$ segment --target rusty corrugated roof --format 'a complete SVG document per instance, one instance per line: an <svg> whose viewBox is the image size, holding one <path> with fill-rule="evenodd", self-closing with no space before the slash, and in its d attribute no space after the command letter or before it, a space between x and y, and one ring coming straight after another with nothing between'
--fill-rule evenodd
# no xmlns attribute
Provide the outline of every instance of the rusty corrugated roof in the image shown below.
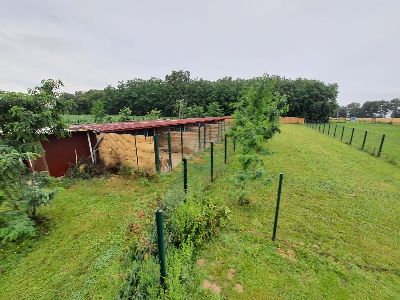
<svg viewBox="0 0 400 300"><path fill-rule="evenodd" d="M121 122L102 124L93 124L71 125L68 130L75 132L79 131L109 132L117 132L126 131L147 129L165 127L169 127L183 125L191 125L199 123L205 123L221 121L226 119L230 119L230 116L223 117L216 117L194 118L183 119L167 120L143 121Z"/></svg>

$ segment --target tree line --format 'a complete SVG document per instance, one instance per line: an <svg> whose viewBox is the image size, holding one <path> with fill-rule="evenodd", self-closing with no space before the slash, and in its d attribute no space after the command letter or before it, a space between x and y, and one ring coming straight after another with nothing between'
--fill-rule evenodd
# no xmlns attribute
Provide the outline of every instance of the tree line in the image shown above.
<svg viewBox="0 0 400 300"><path fill-rule="evenodd" d="M367 101L361 105L360 103L356 102L352 102L345 106L341 106L338 111L338 117L362 117L371 118L375 117L382 118L386 117L399 118L400 116L400 98L396 98L391 100L387 100Z"/></svg>
<svg viewBox="0 0 400 300"><path fill-rule="evenodd" d="M91 114L100 110L103 114L114 115L118 114L124 109L129 109L133 115L145 115L152 111L159 111L163 117L195 117L208 116L212 114L231 115L234 110L234 105L251 85L262 77L257 77L250 79L234 79L230 77L226 77L213 81L195 78L191 78L190 71L179 71L173 71L163 79L153 78L147 80L141 79L135 79L119 82L116 87L110 85L102 89L93 89L86 91L78 91L73 94L69 93L64 93L60 96L65 100L74 102L71 114ZM293 80L278 76L266 76L266 80L272 82L271 87L274 93L286 95L289 109L285 116L302 117L314 121L325 121L338 110L336 99L338 91L338 84L327 84L318 80L300 79Z"/></svg>

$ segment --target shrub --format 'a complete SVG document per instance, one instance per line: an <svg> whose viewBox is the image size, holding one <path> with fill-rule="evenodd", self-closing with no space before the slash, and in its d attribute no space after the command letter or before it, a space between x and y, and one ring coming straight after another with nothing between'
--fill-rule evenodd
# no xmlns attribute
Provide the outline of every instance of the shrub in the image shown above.
<svg viewBox="0 0 400 300"><path fill-rule="evenodd" d="M44 205L50 202L55 194L56 190L47 189L46 186L49 181L49 177L46 172L29 174L26 167L23 162L24 160L36 157L36 155L29 153L20 153L14 148L0 143L0 239L1 243L14 241L23 237L30 237L35 235L34 220L36 216L36 210L40 205Z"/></svg>
<svg viewBox="0 0 400 300"><path fill-rule="evenodd" d="M169 210L169 212L166 216L167 222L166 221L167 231L170 235L170 239L174 245L179 246L186 242L191 242L196 247L200 245L205 241L211 238L217 231L223 220L228 217L230 212L228 208L219 204L213 199L209 197L199 198L189 196L173 210Z"/></svg>
<svg viewBox="0 0 400 300"><path fill-rule="evenodd" d="M103 164L99 163L94 163L90 160L86 159L82 159L77 161L77 163L70 166L66 172L64 176L65 178L72 179L89 179L102 177L107 176L111 173L110 172Z"/></svg>

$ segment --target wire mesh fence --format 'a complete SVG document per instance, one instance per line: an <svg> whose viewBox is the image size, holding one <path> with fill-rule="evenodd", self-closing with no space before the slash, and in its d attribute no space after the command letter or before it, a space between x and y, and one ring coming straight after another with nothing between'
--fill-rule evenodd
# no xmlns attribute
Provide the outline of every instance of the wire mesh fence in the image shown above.
<svg viewBox="0 0 400 300"><path fill-rule="evenodd" d="M353 147L366 152L370 154L378 157L382 156L387 159L393 161L393 157L389 153L384 151L384 144L387 139L385 134L380 134L366 130L362 130L347 126L333 123L307 123L306 126L315 130L325 135L332 137L337 140L341 141Z"/></svg>
<svg viewBox="0 0 400 300"><path fill-rule="evenodd" d="M208 189L212 187L213 181L223 173L225 168L233 158L235 150L233 140L226 135L231 125L222 123L207 125L198 124L197 128L180 128L161 133L157 133L154 137L154 159L157 160L157 152L161 161L172 156L173 161L171 163L174 167L175 178L170 183L168 190L160 197L158 215L162 212L164 225L157 224L157 232L154 227L148 228L149 236L149 246L142 249L136 248L132 263L134 267L126 282L121 288L118 295L118 299L149 298L148 291L144 291L142 287L142 274L146 273L146 278L152 278L147 284L157 288L154 291L158 291L159 277L164 288L169 283L165 281L167 272L173 272L174 262L178 256L181 262L185 246L177 246L176 236L180 235L173 231L174 225L170 223L178 222L174 213L186 203L192 199L199 205L209 205L201 203L208 197L203 196ZM155 251L153 242L157 240L158 251ZM160 170L161 176L170 176L167 174L163 174L160 163ZM166 135L166 143L159 136ZM160 228L164 228L160 238ZM190 208L195 210L196 206Z"/></svg>

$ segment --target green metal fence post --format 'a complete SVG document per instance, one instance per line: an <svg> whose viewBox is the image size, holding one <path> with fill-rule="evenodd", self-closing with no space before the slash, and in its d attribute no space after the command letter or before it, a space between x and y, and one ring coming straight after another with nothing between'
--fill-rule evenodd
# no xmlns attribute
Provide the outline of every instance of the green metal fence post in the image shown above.
<svg viewBox="0 0 400 300"><path fill-rule="evenodd" d="M188 185L187 168L187 159L185 158L183 158L183 171L184 187L184 191L186 194L188 189Z"/></svg>
<svg viewBox="0 0 400 300"><path fill-rule="evenodd" d="M198 149L200 150L198 150L200 153L201 145L201 125L199 122L198 127Z"/></svg>
<svg viewBox="0 0 400 300"><path fill-rule="evenodd" d="M276 206L274 223L272 239L272 241L274 241L276 240L276 236L278 223L279 213L281 196L283 177L283 173L280 173L279 180L279 181Z"/></svg>
<svg viewBox="0 0 400 300"><path fill-rule="evenodd" d="M341 135L341 140L342 142L343 138L345 128L343 125Z"/></svg>
<svg viewBox="0 0 400 300"><path fill-rule="evenodd" d="M367 135L368 131L365 131L362 145L361 150L364 150L365 145L367 137Z"/></svg>
<svg viewBox="0 0 400 300"><path fill-rule="evenodd" d="M184 153L183 148L183 125L181 125L180 128L180 135L181 151L181 156L183 159L183 151Z"/></svg>
<svg viewBox="0 0 400 300"><path fill-rule="evenodd" d="M327 135L329 136L330 135L330 131L331 125L329 122L328 127L328 131Z"/></svg>
<svg viewBox="0 0 400 300"><path fill-rule="evenodd" d="M167 134L168 140L168 156L169 162L168 160L169 169L172 170L172 152L171 139L170 128L168 128L168 136Z"/></svg>
<svg viewBox="0 0 400 300"><path fill-rule="evenodd" d="M138 157L137 144L136 135L134 135L135 143L135 151L136 157L137 167L139 170L139 161Z"/></svg>
<svg viewBox="0 0 400 300"><path fill-rule="evenodd" d="M326 123L324 123L323 126L323 135L325 132L325 127Z"/></svg>
<svg viewBox="0 0 400 300"><path fill-rule="evenodd" d="M160 161L159 154L158 139L158 135L154 133L154 149L155 159L156 169L157 173L160 173Z"/></svg>
<svg viewBox="0 0 400 300"><path fill-rule="evenodd" d="M321 129L321 124L319 123L318 130L320 133Z"/></svg>
<svg viewBox="0 0 400 300"><path fill-rule="evenodd" d="M233 139L233 151L235 154L236 150L236 141L237 140Z"/></svg>
<svg viewBox="0 0 400 300"><path fill-rule="evenodd" d="M337 125L337 123L335 126L334 133L333 137L335 138L336 137Z"/></svg>
<svg viewBox="0 0 400 300"><path fill-rule="evenodd" d="M204 150L206 147L206 124L204 124L204 128L203 137L204 142L203 144Z"/></svg>
<svg viewBox="0 0 400 300"><path fill-rule="evenodd" d="M224 164L228 163L227 162L227 137L225 134L224 141Z"/></svg>
<svg viewBox="0 0 400 300"><path fill-rule="evenodd" d="M211 177L211 182L213 182L214 178L214 142L210 142L210 163L211 175L210 173Z"/></svg>
<svg viewBox="0 0 400 300"><path fill-rule="evenodd" d="M165 280L167 275L166 270L165 255L164 234L164 222L163 211L159 208L156 212L156 217L157 237L158 253L160 265L160 282L163 289L166 289L166 285Z"/></svg>
<svg viewBox="0 0 400 300"><path fill-rule="evenodd" d="M380 157L382 150L385 138L385 134L383 134L382 137L378 152L376 156L379 157Z"/></svg>
<svg viewBox="0 0 400 300"><path fill-rule="evenodd" d="M352 128L351 137L350 138L349 145L351 145L353 140L354 132L354 128Z"/></svg>

